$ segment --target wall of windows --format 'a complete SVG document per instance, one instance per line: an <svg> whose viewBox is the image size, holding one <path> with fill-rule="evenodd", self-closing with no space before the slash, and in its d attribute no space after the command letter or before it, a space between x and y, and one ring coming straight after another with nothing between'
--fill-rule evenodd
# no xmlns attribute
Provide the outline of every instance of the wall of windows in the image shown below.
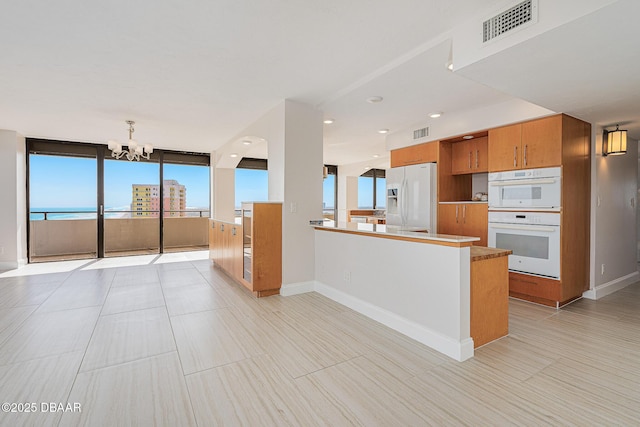
<svg viewBox="0 0 640 427"><path fill-rule="evenodd" d="M358 181L358 209L386 209L386 187L385 170L381 169L371 169L359 176Z"/></svg>
<svg viewBox="0 0 640 427"><path fill-rule="evenodd" d="M29 208L28 249L30 262L54 259L70 259L169 252L208 248L207 222L209 215L209 171L210 155L205 153L188 153L156 149L149 160L138 161L118 160L111 157L108 148L99 144L75 143L27 138L28 162L27 204Z"/></svg>

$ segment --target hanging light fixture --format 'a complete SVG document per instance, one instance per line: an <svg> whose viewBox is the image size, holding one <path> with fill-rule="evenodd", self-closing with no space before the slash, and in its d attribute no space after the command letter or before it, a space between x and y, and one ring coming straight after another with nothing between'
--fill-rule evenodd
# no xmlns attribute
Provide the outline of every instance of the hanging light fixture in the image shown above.
<svg viewBox="0 0 640 427"><path fill-rule="evenodd" d="M616 131L607 131L606 128L603 132L603 145L602 150L603 156L612 155L621 155L627 153L627 130L620 130L618 125L616 125Z"/></svg>
<svg viewBox="0 0 640 427"><path fill-rule="evenodd" d="M138 161L142 158L143 159L150 160L150 155L153 151L153 146L150 144L139 145L132 137L133 132L135 131L133 125L136 123L130 119L125 122L129 125L129 138L127 146L127 149L123 149L123 145L113 140L108 141L108 149L112 151L112 157L119 159L125 156L130 161Z"/></svg>

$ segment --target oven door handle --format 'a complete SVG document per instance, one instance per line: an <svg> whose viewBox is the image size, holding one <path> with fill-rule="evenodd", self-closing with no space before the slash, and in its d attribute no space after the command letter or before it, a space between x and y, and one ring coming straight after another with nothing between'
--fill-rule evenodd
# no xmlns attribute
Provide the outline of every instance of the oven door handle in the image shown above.
<svg viewBox="0 0 640 427"><path fill-rule="evenodd" d="M494 224L490 224L488 228L515 230L530 231L551 232L555 232L560 226L541 226L519 225L514 225Z"/></svg>
<svg viewBox="0 0 640 427"><path fill-rule="evenodd" d="M498 181L494 181L490 182L490 186L509 186L524 185L547 184L552 184L556 182L556 179L552 178L545 179L534 179L520 180Z"/></svg>

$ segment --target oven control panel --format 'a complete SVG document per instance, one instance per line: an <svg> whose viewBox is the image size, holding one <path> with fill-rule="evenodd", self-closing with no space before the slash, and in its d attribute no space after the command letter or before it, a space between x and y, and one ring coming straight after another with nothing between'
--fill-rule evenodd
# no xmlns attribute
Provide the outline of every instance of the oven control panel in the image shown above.
<svg viewBox="0 0 640 427"><path fill-rule="evenodd" d="M542 168L512 171L494 172L488 174L488 182L496 181L539 178L556 178L561 177L561 167L552 167L550 168Z"/></svg>
<svg viewBox="0 0 640 427"><path fill-rule="evenodd" d="M488 223L527 224L560 226L560 213L538 212L509 212L503 211L501 212L488 212Z"/></svg>

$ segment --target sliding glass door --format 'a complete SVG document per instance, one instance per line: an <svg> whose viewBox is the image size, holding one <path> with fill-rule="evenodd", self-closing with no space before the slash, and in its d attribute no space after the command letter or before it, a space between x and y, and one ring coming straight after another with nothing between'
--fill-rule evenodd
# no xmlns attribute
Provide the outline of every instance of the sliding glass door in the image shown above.
<svg viewBox="0 0 640 427"><path fill-rule="evenodd" d="M66 150L50 150L43 146L36 146L30 152L28 158L29 171L28 180L30 189L28 201L29 211L28 223L29 249L29 262L38 262L56 260L96 258L98 254L97 221L97 154L95 148L79 147L73 152Z"/></svg>

